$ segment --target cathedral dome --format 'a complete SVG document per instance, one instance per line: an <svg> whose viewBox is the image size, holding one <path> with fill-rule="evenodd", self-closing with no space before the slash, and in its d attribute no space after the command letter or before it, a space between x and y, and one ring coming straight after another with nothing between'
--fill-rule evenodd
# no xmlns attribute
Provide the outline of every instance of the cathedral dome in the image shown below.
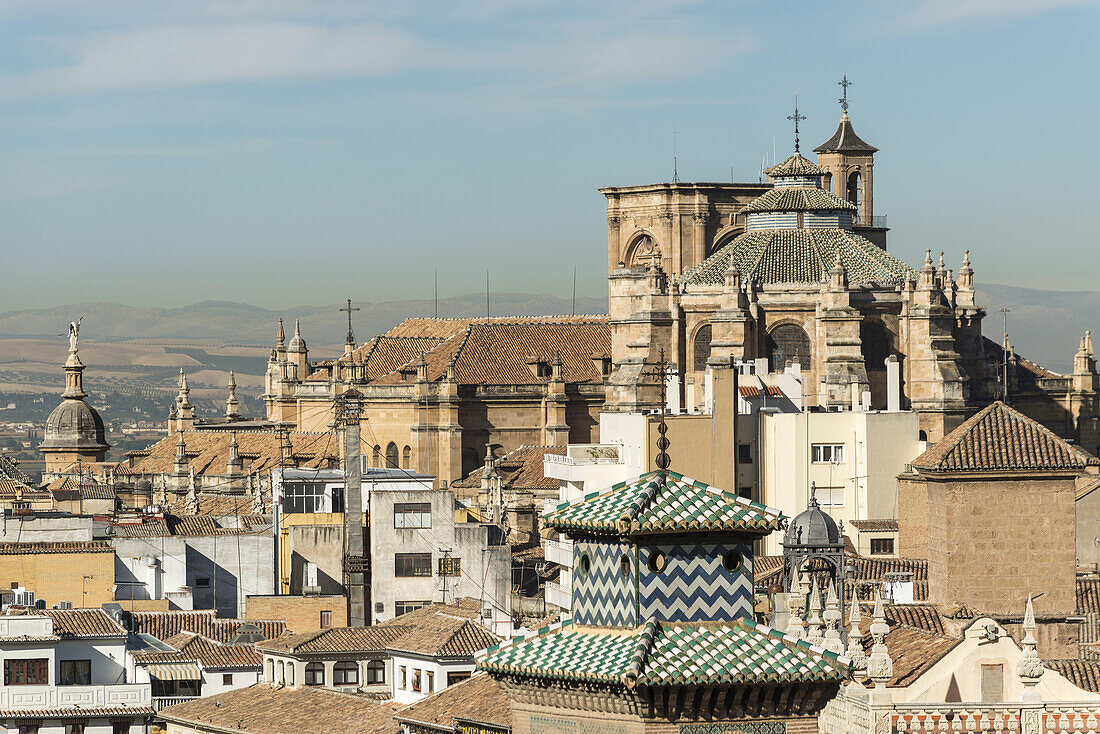
<svg viewBox="0 0 1100 734"><path fill-rule="evenodd" d="M784 537L784 545L788 547L795 546L834 546L843 544L841 532L836 522L820 508L816 498L812 496L809 507L791 521Z"/></svg>
<svg viewBox="0 0 1100 734"><path fill-rule="evenodd" d="M82 400L67 398L51 412L46 422L43 441L41 448L46 449L88 451L105 451L108 447L106 442L104 422L96 410Z"/></svg>

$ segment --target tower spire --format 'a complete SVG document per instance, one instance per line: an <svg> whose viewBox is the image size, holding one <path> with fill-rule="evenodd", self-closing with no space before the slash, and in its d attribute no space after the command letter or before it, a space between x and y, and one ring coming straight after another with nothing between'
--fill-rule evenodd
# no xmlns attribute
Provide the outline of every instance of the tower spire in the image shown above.
<svg viewBox="0 0 1100 734"><path fill-rule="evenodd" d="M794 132L795 152L798 153L800 144L799 137L799 122L808 119L804 116L800 115L798 105L798 96L796 92L795 97L795 105L793 114L788 116L787 119L794 122Z"/></svg>
<svg viewBox="0 0 1100 734"><path fill-rule="evenodd" d="M234 372L230 371L227 387L228 393L226 401L226 419L231 422L240 419L239 405L239 401L236 395L236 385Z"/></svg>

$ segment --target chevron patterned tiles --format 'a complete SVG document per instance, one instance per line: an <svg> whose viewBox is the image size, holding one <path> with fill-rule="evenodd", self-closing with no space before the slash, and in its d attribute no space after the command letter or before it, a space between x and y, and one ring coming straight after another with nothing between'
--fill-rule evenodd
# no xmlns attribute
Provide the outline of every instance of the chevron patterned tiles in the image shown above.
<svg viewBox="0 0 1100 734"><path fill-rule="evenodd" d="M730 621L741 618L752 618L752 551L750 545L731 544L689 544L659 545L643 549L639 583L641 620L655 618L667 621L684 622L707 621ZM742 567L734 572L727 571L723 565L723 556L729 551L737 551L743 560ZM661 573L653 573L648 566L649 554L658 552L664 553L668 564Z"/></svg>
<svg viewBox="0 0 1100 734"><path fill-rule="evenodd" d="M635 580L632 573L629 577L623 575L621 569L621 559L624 553L633 556L634 552L632 545L608 541L591 541L577 540L574 545L574 563L572 611L574 621L580 625L594 625L618 627L632 627L638 624ZM587 555L589 571L585 575L581 570Z"/></svg>
<svg viewBox="0 0 1100 734"><path fill-rule="evenodd" d="M782 721L741 721L737 722L717 723L682 724L679 728L679 734L786 734L786 723Z"/></svg>

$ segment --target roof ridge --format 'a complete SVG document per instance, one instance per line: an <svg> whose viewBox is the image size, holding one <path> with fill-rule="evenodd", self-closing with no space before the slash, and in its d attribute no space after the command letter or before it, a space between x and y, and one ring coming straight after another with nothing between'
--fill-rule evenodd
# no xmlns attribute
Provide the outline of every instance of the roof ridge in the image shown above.
<svg viewBox="0 0 1100 734"><path fill-rule="evenodd" d="M852 662L848 656L828 650L820 646L767 626L746 618L739 618L733 622L734 626L740 624L753 631L758 632L794 645L800 648L814 652L850 669Z"/></svg>

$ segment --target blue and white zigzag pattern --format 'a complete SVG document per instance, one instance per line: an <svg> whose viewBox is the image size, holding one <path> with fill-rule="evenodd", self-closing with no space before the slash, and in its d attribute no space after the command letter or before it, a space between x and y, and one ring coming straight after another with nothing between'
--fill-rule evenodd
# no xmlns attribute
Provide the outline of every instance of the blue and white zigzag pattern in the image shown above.
<svg viewBox="0 0 1100 734"><path fill-rule="evenodd" d="M636 625L636 604L633 578L624 577L621 572L620 560L623 553L631 553L631 546L612 543L589 541L576 541L574 548L573 594L573 618L576 624L627 627ZM590 560L590 570L586 577L581 574L581 557L587 552Z"/></svg>
<svg viewBox="0 0 1100 734"><path fill-rule="evenodd" d="M747 546L702 545L668 545L649 548L647 553L658 551L666 553L667 565L661 574L653 574L642 562L640 581L640 615L642 619L657 618L669 621L722 621L753 617L752 595L751 548ZM743 568L731 574L723 566L722 556L728 550L738 550L744 560Z"/></svg>

